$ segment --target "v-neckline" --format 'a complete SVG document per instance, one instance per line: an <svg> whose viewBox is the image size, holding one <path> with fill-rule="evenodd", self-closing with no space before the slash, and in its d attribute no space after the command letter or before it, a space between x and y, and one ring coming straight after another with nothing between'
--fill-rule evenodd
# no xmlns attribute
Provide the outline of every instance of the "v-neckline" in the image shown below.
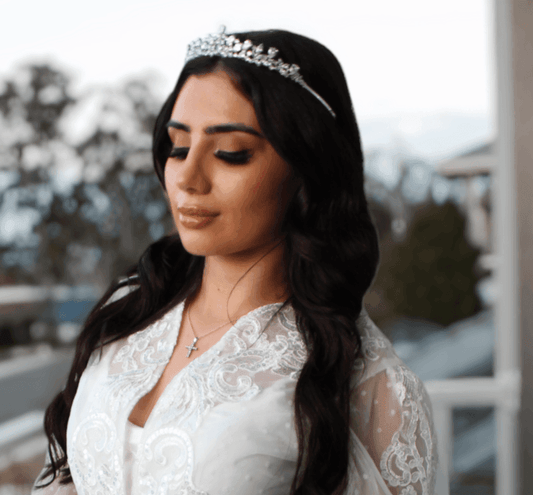
<svg viewBox="0 0 533 495"><path fill-rule="evenodd" d="M126 418L127 422L134 428L144 432L147 425L154 415L154 412L172 384L177 380L180 375L190 368L192 368L194 363L199 359L208 356L203 360L212 360L210 356L216 349L220 347L230 334L234 334L239 328L239 323L245 318L249 318L261 310L273 306L283 306L284 302L271 303L255 308L239 318L221 337L217 342L199 356L194 358L174 375L166 385L156 401L153 405L142 427L131 422L129 418L141 399L148 394L151 393L164 373L169 363L178 340L185 308L185 300L180 303L175 308L180 314L179 319L172 331L176 332L173 341L172 351L163 366L155 382L147 392L140 396L136 396L135 400ZM269 323L276 313L274 313L269 321L265 326Z"/></svg>

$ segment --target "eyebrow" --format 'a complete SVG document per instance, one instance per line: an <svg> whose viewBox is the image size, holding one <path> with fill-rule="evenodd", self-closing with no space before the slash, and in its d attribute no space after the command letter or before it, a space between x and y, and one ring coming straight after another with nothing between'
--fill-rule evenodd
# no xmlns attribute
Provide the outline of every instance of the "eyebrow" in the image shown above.
<svg viewBox="0 0 533 495"><path fill-rule="evenodd" d="M210 126L205 128L204 132L209 135L219 133L239 132L243 132L251 134L258 137L264 137L252 127L241 123L232 123L230 124L222 124ZM180 122L174 120L170 120L166 126L168 128L166 129L173 128L191 133L191 130L189 126Z"/></svg>

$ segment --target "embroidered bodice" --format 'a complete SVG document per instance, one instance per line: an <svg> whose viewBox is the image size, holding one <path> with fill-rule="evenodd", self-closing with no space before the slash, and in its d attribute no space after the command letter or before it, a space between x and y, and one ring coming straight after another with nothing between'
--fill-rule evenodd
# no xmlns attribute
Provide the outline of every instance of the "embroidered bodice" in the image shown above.
<svg viewBox="0 0 533 495"><path fill-rule="evenodd" d="M277 303L257 308L239 319L220 341L181 370L166 387L142 429L131 425L127 420L138 400L154 387L170 358L178 336L184 305L183 301L148 328L107 346L102 353L94 353L80 380L67 427L67 454L74 483L63 487L56 481L44 489L33 489L32 495L73 494L86 495L166 494L193 495L238 495L265 494L288 495L295 471L298 447L293 420L293 398L297 379L306 357L305 347L297 328L293 308ZM355 362L352 380L349 482L345 495L433 495L437 467L436 442L430 401L420 380L397 357L389 341L363 312L358 322L363 341L364 358Z"/></svg>

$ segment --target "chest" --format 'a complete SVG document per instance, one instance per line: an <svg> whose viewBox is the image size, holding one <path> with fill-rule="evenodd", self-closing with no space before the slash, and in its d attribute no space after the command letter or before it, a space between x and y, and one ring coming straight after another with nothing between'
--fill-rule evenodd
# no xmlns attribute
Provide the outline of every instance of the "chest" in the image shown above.
<svg viewBox="0 0 533 495"><path fill-rule="evenodd" d="M221 493L222 481L236 495L255 493L280 481L281 462L290 470L297 456L297 442L293 426L293 398L297 375L303 364L304 348L291 318L285 317L275 322L263 333L273 314L274 306L240 323L222 335L199 340L190 356L193 360L186 357L194 336L183 329L182 341L178 340L175 315L171 314L153 327L114 344L83 373L72 408L67 431L68 459L79 495L97 493L118 495L146 493L146 486L158 493L176 494L191 493ZM146 423L140 432L137 453L130 471L125 471L125 448L128 444L128 416L140 411L139 424ZM235 488L243 481L243 469L248 473L262 473L260 478L251 477L254 487ZM127 472L131 473L131 490L127 489ZM284 485L282 493L289 493Z"/></svg>
<svg viewBox="0 0 533 495"><path fill-rule="evenodd" d="M214 345L218 342L227 329L226 326L213 333L204 337L197 339L187 321L188 320L184 320L181 325L177 341L169 361L155 386L145 395L141 397L133 409L128 419L130 423L143 428L153 409L167 387L173 379L178 374L193 361L209 350Z"/></svg>

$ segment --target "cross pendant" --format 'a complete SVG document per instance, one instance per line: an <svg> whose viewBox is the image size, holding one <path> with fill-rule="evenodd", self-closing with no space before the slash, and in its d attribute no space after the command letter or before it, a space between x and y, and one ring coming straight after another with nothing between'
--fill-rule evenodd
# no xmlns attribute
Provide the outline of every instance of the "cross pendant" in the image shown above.
<svg viewBox="0 0 533 495"><path fill-rule="evenodd" d="M195 336L194 340L190 346L186 346L187 349L189 349L187 356L187 358L190 357L191 352L194 350L198 350L198 348L193 346L195 345L195 344L198 340L197 336L196 338Z"/></svg>

